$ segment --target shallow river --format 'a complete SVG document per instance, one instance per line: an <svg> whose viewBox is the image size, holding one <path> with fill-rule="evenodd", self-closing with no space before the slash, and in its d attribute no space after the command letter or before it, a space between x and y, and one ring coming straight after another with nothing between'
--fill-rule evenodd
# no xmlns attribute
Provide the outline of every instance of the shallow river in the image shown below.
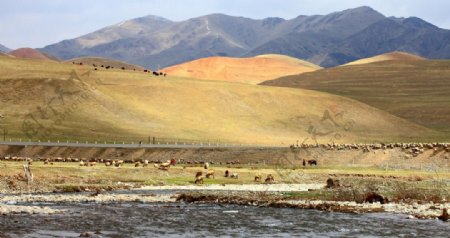
<svg viewBox="0 0 450 238"><path fill-rule="evenodd" d="M52 215L16 215L0 216L0 237L79 237L81 233L88 232L94 237L251 237L406 237L449 237L450 231L450 224L435 220L426 220L408 219L403 215L395 215L383 213L373 214L354 214L334 213L312 210L270 208L229 205L203 205L178 203L168 204L161 203L157 204L123 203L103 205L102 204L40 204L44 206L68 210L64 213ZM99 234L94 234L97 230Z"/></svg>

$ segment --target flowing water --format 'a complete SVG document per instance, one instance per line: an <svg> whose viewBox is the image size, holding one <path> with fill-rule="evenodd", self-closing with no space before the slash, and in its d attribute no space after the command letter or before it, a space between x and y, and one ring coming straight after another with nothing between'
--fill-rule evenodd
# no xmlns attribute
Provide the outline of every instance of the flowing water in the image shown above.
<svg viewBox="0 0 450 238"><path fill-rule="evenodd" d="M193 204L175 203L156 203L152 204L130 203L96 204L92 203L64 204L54 204L49 203L38 205L68 210L62 214L44 215L9 215L0 217L0 237L79 237L81 233L89 232L92 237L293 237L441 237L450 237L450 224L435 220L427 220L407 219L405 215L396 215L383 213L359 214L334 213L312 210L271 208L230 205Z"/></svg>

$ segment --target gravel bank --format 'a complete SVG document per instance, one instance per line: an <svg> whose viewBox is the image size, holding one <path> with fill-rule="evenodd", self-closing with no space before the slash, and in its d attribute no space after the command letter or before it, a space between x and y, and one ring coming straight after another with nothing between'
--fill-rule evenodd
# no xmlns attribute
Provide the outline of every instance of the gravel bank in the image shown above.
<svg viewBox="0 0 450 238"><path fill-rule="evenodd" d="M258 192L284 192L301 191L305 191L319 189L324 188L326 184L245 184L239 185L235 184L231 184L223 185L215 184L213 185L197 185L175 186L147 186L139 188L139 190L177 190L200 191L235 191Z"/></svg>

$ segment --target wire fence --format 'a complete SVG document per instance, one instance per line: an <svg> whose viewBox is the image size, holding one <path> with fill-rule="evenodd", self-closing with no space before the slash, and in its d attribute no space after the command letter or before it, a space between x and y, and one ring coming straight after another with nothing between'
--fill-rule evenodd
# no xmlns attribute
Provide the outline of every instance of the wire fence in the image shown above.
<svg viewBox="0 0 450 238"><path fill-rule="evenodd" d="M0 142L7 143L34 143L38 144L41 143L64 144L88 144L93 145L97 144L112 145L141 145L156 146L160 145L185 146L214 147L280 147L273 145L265 145L253 143L245 143L225 141L217 139L203 140L195 139L163 137L151 136L116 136L106 135L82 136L53 136L43 139L31 139L24 136L19 136L4 136L0 138Z"/></svg>

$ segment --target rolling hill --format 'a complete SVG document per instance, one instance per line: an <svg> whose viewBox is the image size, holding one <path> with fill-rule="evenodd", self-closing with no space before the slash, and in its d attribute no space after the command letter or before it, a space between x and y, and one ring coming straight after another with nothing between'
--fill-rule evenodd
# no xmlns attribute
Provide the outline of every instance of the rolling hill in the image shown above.
<svg viewBox="0 0 450 238"><path fill-rule="evenodd" d="M125 62L110 59L98 57L79 57L81 58L76 58L68 60L67 61L67 62L82 63L86 65L94 65L94 64L98 66L100 69L102 64L105 67L109 66L120 69L123 67L127 70L132 70L134 69L139 70L143 70L144 68L140 66L129 64Z"/></svg>
<svg viewBox="0 0 450 238"><path fill-rule="evenodd" d="M0 57L14 57L6 53L0 52Z"/></svg>
<svg viewBox="0 0 450 238"><path fill-rule="evenodd" d="M53 60L58 61L58 59L57 58L47 54L31 48L20 48L9 52L8 54L18 58L30 59L49 60Z"/></svg>
<svg viewBox="0 0 450 238"><path fill-rule="evenodd" d="M421 125L441 131L450 132L450 60L392 60L372 63L331 68L294 76L290 76L261 83L264 85L301 88L321 91L352 98Z"/></svg>
<svg viewBox="0 0 450 238"><path fill-rule="evenodd" d="M212 57L205 58L169 67L162 70L164 72L170 75L207 80L213 80L244 83L257 84L264 81L281 77L282 76L299 74L301 73L314 71L321 68L321 67L305 61L286 56L278 55L262 55L257 57L249 58Z"/></svg>
<svg viewBox="0 0 450 238"><path fill-rule="evenodd" d="M146 140L148 136L178 138L252 144L281 145L285 146L298 140L310 143L320 142L324 143L333 142L405 141L414 141L434 135L432 131L359 102L342 97L316 91L190 79L174 77L151 77L143 72L118 70L92 70L92 66L82 66L64 62L11 58L0 58L0 79L2 86L0 90L0 127L5 128L9 137L38 140L60 140L119 141L123 140L132 141Z"/></svg>
<svg viewBox="0 0 450 238"><path fill-rule="evenodd" d="M133 19L110 26L74 39L67 40L44 47L42 51L66 60L77 57L92 56L111 58L154 69L158 69L202 58L214 56L237 57L251 57L264 54L281 54L303 59L325 67L341 65L355 60L397 50L408 52L428 58L450 58L450 31L441 29L415 17L405 18L386 17L369 7L359 7L325 15L301 16L288 20L275 17L258 20L221 14L214 14L193 18L183 21L173 22L163 18L152 16Z"/></svg>
<svg viewBox="0 0 450 238"><path fill-rule="evenodd" d="M425 60L423 57L417 56L409 53L397 51L393 52L392 52L368 58L366 58L355 61L345 64L345 66L352 65L356 65L372 63L377 62L393 60L399 61L420 60Z"/></svg>

